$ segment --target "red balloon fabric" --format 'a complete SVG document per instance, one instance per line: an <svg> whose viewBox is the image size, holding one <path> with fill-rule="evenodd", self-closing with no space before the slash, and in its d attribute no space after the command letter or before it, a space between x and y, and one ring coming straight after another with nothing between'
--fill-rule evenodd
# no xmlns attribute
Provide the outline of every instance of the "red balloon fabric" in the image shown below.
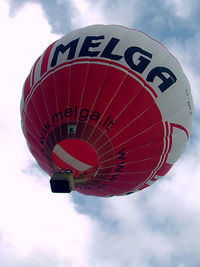
<svg viewBox="0 0 200 267"><path fill-rule="evenodd" d="M104 197L129 194L144 189L165 175L183 152L191 131L192 123L193 103L189 84L178 61L162 45L145 34L141 32L116 25L94 25L81 29L75 30L49 46L34 64L30 73L25 81L21 103L22 128L31 152L42 169L46 171L50 176L59 170L73 169L76 175L80 172L98 166L99 170L92 179L84 183L77 183L75 189L80 193Z"/></svg>

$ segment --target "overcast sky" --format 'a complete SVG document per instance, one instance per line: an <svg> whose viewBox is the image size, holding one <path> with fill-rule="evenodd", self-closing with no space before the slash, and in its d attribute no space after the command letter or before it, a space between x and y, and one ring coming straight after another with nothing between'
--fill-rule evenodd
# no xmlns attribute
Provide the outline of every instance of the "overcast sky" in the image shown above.
<svg viewBox="0 0 200 267"><path fill-rule="evenodd" d="M199 116L200 108L200 73L199 69L200 59L200 15L200 0L54 0L9 0L0 0L0 78L1 82L0 113L0 160L1 164L0 191L0 266L5 267L127 267L200 267L200 259L200 138ZM51 194L49 187L49 178L42 170L38 168L34 159L28 149L21 130L19 109L23 83L33 63L48 45L66 33L76 28L97 23L110 24L119 24L144 31L165 45L179 60L191 85L195 108L195 112L192 136L185 152L166 177L152 186L140 192L124 197L116 197L105 199L85 196L75 192L67 196L62 194Z"/></svg>

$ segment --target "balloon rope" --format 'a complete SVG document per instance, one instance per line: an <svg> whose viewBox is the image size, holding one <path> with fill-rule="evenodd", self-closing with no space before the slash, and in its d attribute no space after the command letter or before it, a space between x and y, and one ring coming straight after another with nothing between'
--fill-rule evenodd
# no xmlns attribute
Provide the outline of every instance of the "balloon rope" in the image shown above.
<svg viewBox="0 0 200 267"><path fill-rule="evenodd" d="M56 90L56 86L57 88L56 83L55 72L52 73L53 77L53 85L55 94L55 98L56 106L57 114L59 114L58 99ZM63 140L62 129L61 131L61 126L59 123L59 128L60 132L61 140ZM56 142L57 143L58 143L57 139ZM59 92L58 93L59 95Z"/></svg>
<svg viewBox="0 0 200 267"><path fill-rule="evenodd" d="M37 138L34 134L33 136L33 131L35 131L34 128L32 121L28 116L29 115L26 115L26 119L28 119L29 120L31 125L32 125L33 129L29 130L29 129L24 127L24 130L29 133L29 135L33 138L37 145L41 147L41 144L38 138L39 137L38 133L35 132L37 136ZM46 147L46 149L50 152L52 151L48 148L50 147Z"/></svg>
<svg viewBox="0 0 200 267"><path fill-rule="evenodd" d="M87 65L87 70L85 79L82 92L81 94L81 98L79 106L79 110L81 110L84 96L86 87L87 80L88 78L88 74L90 66L90 60ZM86 126L84 126L84 128L82 132L82 136L79 138L81 139L83 135L83 133L85 129ZM76 125L78 125L78 116L77 118ZM76 138L76 135L75 136Z"/></svg>
<svg viewBox="0 0 200 267"><path fill-rule="evenodd" d="M48 116L49 121L51 121L50 115L48 111L47 104L45 99L42 85L40 85L43 99L44 100L46 112ZM58 141L54 132L53 130L53 134L56 141L57 144L58 142ZM48 91L48 88L47 89Z"/></svg>
<svg viewBox="0 0 200 267"><path fill-rule="evenodd" d="M101 83L101 85L100 85L95 98L91 108L91 111L94 110L95 103L96 103L102 87L106 77L108 70L108 66L107 68L104 75L103 79ZM85 128L86 129L89 118L89 115L85 124L85 126L83 130L81 138L83 138L85 132ZM90 135L94 132L94 128L93 130ZM87 142L89 141L87 140L86 140Z"/></svg>
<svg viewBox="0 0 200 267"><path fill-rule="evenodd" d="M151 108L152 108L153 104L154 105L156 104L154 103L151 105L138 116L135 118L129 123L121 129L115 135L111 137L109 141L113 140L115 138L121 133L125 130L132 124L140 117ZM155 123L150 127L144 130L136 135L131 137L130 139L125 141L125 142L119 144L118 146L122 146L120 145L124 144L138 136L148 131L160 122L162 120L159 120L159 121ZM102 146L97 149L97 151L107 144L109 142L107 142L102 145ZM96 145L94 144L100 139L102 135L95 141L96 142L92 145ZM119 117L118 115L115 120Z"/></svg>
<svg viewBox="0 0 200 267"><path fill-rule="evenodd" d="M30 100L31 101L33 106L39 122L40 122L41 128L42 130L43 128L43 123L42 123L39 115L35 106L34 105L34 104L31 97ZM34 130L35 128L35 127L32 119L28 116L28 111L24 116L24 121L26 116L29 120ZM36 138L33 139L35 139L37 143L41 145L39 141L36 140ZM28 131L30 134L30 132L27 128L26 131ZM38 136L39 138L39 133L37 134Z"/></svg>

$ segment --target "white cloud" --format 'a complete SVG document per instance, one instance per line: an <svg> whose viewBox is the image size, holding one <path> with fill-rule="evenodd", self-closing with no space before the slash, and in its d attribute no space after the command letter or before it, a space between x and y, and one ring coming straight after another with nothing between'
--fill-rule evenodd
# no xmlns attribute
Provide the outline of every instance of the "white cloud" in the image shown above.
<svg viewBox="0 0 200 267"><path fill-rule="evenodd" d="M71 1L71 3L74 8L72 12L72 13L71 21L73 28L78 28L93 24L103 23L104 24L106 20L106 17L103 15L102 8L104 1L100 1L92 2L85 0L73 0L75 1Z"/></svg>
<svg viewBox="0 0 200 267"><path fill-rule="evenodd" d="M34 61L48 45L59 37L50 33L51 29L44 17L41 6L33 4L27 4L15 17L9 18L8 13L8 4L3 0L0 10L0 33L2 38L0 50L1 66L0 64L1 79L0 118L1 134L0 145L1 149L0 160L1 164L0 187L0 206L1 218L0 223L1 241L0 250L7 254L7 261L10 261L9 257L10 253L16 262L21 261L36 253L42 257L44 254L46 258L54 256L57 262L69 262L68 266L80 266L81 262L87 261L87 255L85 252L89 243L89 237L92 232L92 220L87 216L76 213L75 207L70 197L54 195L50 193L48 182L49 178L39 171L29 172L25 171L28 166L32 165L34 161L27 148L21 129L19 109L23 83ZM77 249L79 252L79 257L77 257Z"/></svg>
<svg viewBox="0 0 200 267"><path fill-rule="evenodd" d="M184 18L188 18L191 14L193 10L194 10L196 5L196 1L186 0L167 0L166 3L166 5L172 7L172 8L177 16Z"/></svg>
<svg viewBox="0 0 200 267"><path fill-rule="evenodd" d="M85 27L84 26L95 24L120 24L125 26L129 26L133 25L133 24L136 19L134 13L137 7L137 3L134 1L129 1L126 5L124 1L115 1L99 0L95 1L85 0L74 0L70 2L74 8L72 12L71 21L73 28Z"/></svg>
<svg viewBox="0 0 200 267"><path fill-rule="evenodd" d="M11 110L18 110L19 100L22 90L20 91L23 85L24 79L28 74L33 63L46 47L50 43L56 40L58 36L50 34L50 27L44 18L42 10L39 5L29 4L25 5L23 9L15 17L9 18L8 13L8 6L5 1L1 2L0 17L0 26L1 24L0 32L2 40L0 46L0 51L1 63L0 67L1 77L1 84L5 85L1 87L1 95L5 96L1 100L1 107L8 116L12 114Z"/></svg>
<svg viewBox="0 0 200 267"><path fill-rule="evenodd" d="M142 192L126 197L99 200L102 208L101 212L95 206L96 200L92 198L80 197L87 204L79 203L75 204L70 196L51 194L48 185L48 177L38 169L33 167L34 161L28 150L20 128L20 122L19 107L23 82L35 60L49 44L59 37L50 33L51 29L45 18L40 5L32 4L25 5L15 17L9 18L8 13L8 5L5 0L0 2L0 32L1 36L0 51L1 63L0 67L1 77L0 120L1 134L0 145L1 149L0 160L1 164L0 187L0 210L1 214L0 227L0 263L3 262L2 266L53 266L93 267L154 266L177 266L182 267L197 266L200 261L199 254L200 196L199 191L200 185L198 160L200 156L199 135L199 127L196 121L194 127L196 131L193 139L185 154L166 178ZM110 21L102 12L104 2L98 2L94 9L90 1L73 1L77 17L73 22L74 27L78 27L93 23L106 23ZM196 45L192 46L192 38L188 44L188 52L186 58L182 44L175 42L168 43L183 65L185 71L189 78L195 99L195 105L199 108L199 78L192 68L192 59L189 55L189 51L196 49ZM77 206L83 205L89 215L78 212ZM114 10L120 10L122 2L118 1ZM99 216L90 215L93 207ZM125 21L125 15L119 16L119 21Z"/></svg>
<svg viewBox="0 0 200 267"><path fill-rule="evenodd" d="M114 198L106 202L105 213L105 217L111 217L113 221L113 229L108 233L104 230L104 237L97 235L96 240L98 245L98 249L95 256L100 259L106 259L104 266L126 266L125 262L133 264L130 266L140 266L144 267L149 266L197 266L200 261L199 251L200 249L199 241L200 231L199 227L200 221L200 197L199 193L200 183L200 168L198 165L198 157L200 154L200 147L198 146L194 153L184 156L172 170L168 176L153 186L141 192L125 198ZM109 252L100 248L103 242L99 244L99 240L106 240L106 245L109 249ZM106 261L112 260L112 265L106 264Z"/></svg>
<svg viewBox="0 0 200 267"><path fill-rule="evenodd" d="M166 40L166 45L171 53L177 58L181 65L190 83L191 88L195 107L194 114L196 110L196 109L200 110L200 93L199 89L200 85L200 80L198 67L198 63L200 59L200 52L198 48L199 48L200 42L200 34L196 33L191 37L183 41L173 38Z"/></svg>

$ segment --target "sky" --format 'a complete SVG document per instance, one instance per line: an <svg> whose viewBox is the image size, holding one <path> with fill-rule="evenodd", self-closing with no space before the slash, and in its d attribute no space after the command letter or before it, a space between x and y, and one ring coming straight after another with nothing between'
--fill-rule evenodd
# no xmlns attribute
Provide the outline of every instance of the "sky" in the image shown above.
<svg viewBox="0 0 200 267"><path fill-rule="evenodd" d="M200 120L199 116L200 108L200 74L199 70L200 56L200 19L199 15L200 5L199 0L94 0L0 0L0 57L1 61L0 68L1 75L0 98L0 160L1 164L0 189L0 266L5 267L128 267L200 267L200 160ZM28 74L33 63L49 44L74 29L95 23L110 24L119 24L143 31L165 45L168 49L179 60L190 83L194 102L194 119L192 135L185 151L179 160L166 176L143 191L124 197L100 198L86 196L73 192L69 195L51 193L49 187L49 177L37 166L36 162L27 147L26 142L21 130L20 117L20 102L24 80Z"/></svg>

